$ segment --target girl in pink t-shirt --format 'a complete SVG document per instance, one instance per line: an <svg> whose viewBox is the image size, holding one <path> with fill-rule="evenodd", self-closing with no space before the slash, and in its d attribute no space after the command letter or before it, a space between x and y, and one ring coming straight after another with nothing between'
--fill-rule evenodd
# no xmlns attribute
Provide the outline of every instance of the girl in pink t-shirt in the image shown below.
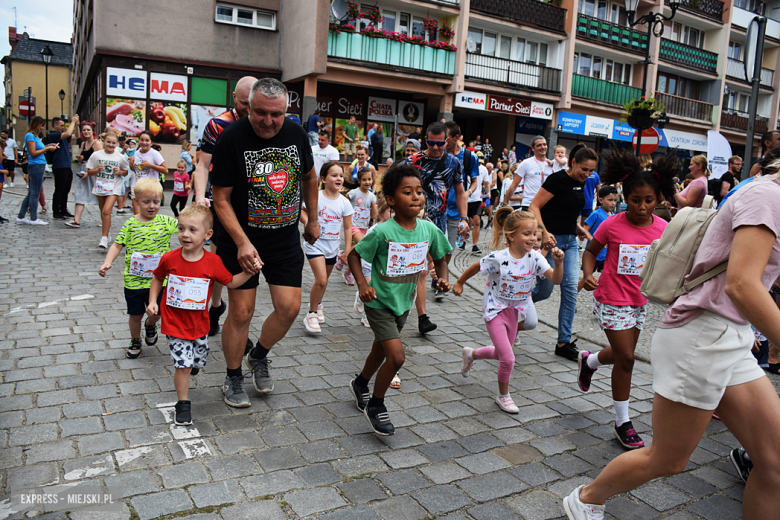
<svg viewBox="0 0 780 520"><path fill-rule="evenodd" d="M176 171L174 174L174 184L173 195L170 206L176 218L178 218L179 211L182 211L186 206L187 201L191 184L190 176L187 172L187 163L183 159L178 162Z"/></svg>
<svg viewBox="0 0 780 520"><path fill-rule="evenodd" d="M675 192L674 177L679 170L673 154L659 159L647 169L643 168L637 158L626 149L612 149L604 158L604 167L600 176L605 185L622 182L624 196L628 207L627 211L611 216L600 225L583 256L582 263L584 289L594 292L594 312L611 345L597 354L586 351L580 351L578 362L579 369L578 383L582 391L588 391L593 373L603 364L615 364L612 373L612 390L616 416L614 434L625 448L633 449L644 447L644 443L635 430L628 416L629 396L636 344L645 319L647 299L641 294L639 278L650 244L662 234L668 222L653 215L653 210L662 197L670 198ZM607 253L603 272L597 281L593 275L597 256L606 245Z"/></svg>

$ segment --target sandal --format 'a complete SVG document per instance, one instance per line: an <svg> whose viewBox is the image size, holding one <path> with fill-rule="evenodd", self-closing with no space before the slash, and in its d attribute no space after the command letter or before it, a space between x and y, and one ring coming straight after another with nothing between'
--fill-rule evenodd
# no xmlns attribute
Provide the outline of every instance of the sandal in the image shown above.
<svg viewBox="0 0 780 520"><path fill-rule="evenodd" d="M41 208L43 209L40 209L39 213L44 214L48 213L47 212L46 208Z"/></svg>
<svg viewBox="0 0 780 520"><path fill-rule="evenodd" d="M399 376L397 373L393 378L390 384L390 388L396 389L400 389L401 385L401 381Z"/></svg>

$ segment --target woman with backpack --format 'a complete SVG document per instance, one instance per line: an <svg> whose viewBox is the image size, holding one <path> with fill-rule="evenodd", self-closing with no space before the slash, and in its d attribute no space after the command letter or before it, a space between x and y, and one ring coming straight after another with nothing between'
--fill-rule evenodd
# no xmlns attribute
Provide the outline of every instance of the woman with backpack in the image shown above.
<svg viewBox="0 0 780 520"><path fill-rule="evenodd" d="M768 292L780 271L780 172L756 180L734 193L712 219L695 254L688 283L725 265L727 269L695 287L671 303L659 324L652 341L651 358L654 373L653 442L649 448L626 453L613 460L590 485L577 487L562 503L570 520L594 520L604 518L606 499L661 477L670 476L683 471L709 423L715 408L723 422L751 456L753 465L742 502L743 519L750 520L777 518L780 503L780 436L780 398L751 352L754 341L750 323L776 344L780 344L780 311Z"/></svg>

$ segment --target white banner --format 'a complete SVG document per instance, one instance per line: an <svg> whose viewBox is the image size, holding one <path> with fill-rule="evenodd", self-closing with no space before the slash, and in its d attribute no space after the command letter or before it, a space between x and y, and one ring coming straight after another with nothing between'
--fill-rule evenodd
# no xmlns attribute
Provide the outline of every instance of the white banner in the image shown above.
<svg viewBox="0 0 780 520"><path fill-rule="evenodd" d="M378 121L395 122L396 100L381 98L369 97L369 105L367 119L374 121Z"/></svg>
<svg viewBox="0 0 780 520"><path fill-rule="evenodd" d="M712 178L719 178L728 171L728 160L732 155L732 151L729 143L725 137L718 132L709 130L707 134L707 155L710 169L712 173Z"/></svg>
<svg viewBox="0 0 780 520"><path fill-rule="evenodd" d="M146 81L148 73L144 70L126 69L107 67L106 96L111 97L115 97L146 98L147 88Z"/></svg>
<svg viewBox="0 0 780 520"><path fill-rule="evenodd" d="M174 75L157 73L151 73L150 98L157 100L162 100L182 102L187 102L187 94L188 80L187 76Z"/></svg>
<svg viewBox="0 0 780 520"><path fill-rule="evenodd" d="M455 101L454 105L457 107L479 110L486 110L486 105L487 95L485 94L468 91L466 91L455 94Z"/></svg>
<svg viewBox="0 0 780 520"><path fill-rule="evenodd" d="M424 104L405 101L398 101L399 120L398 123L401 124L418 125L422 125L423 121L423 116Z"/></svg>

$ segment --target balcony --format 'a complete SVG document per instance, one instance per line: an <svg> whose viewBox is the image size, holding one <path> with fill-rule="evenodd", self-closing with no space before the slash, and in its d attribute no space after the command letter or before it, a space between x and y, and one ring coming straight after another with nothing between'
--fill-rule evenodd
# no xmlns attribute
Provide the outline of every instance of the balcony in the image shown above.
<svg viewBox="0 0 780 520"><path fill-rule="evenodd" d="M622 84L575 74L573 74L571 95L575 96L617 105L623 105L642 96L641 89Z"/></svg>
<svg viewBox="0 0 780 520"><path fill-rule="evenodd" d="M594 17L578 13L576 30L578 39L589 40L614 48L626 51L640 53L644 53L647 43L647 35L638 32L626 27Z"/></svg>
<svg viewBox="0 0 780 520"><path fill-rule="evenodd" d="M745 30L746 30L750 23L757 14L735 6L734 6L732 17L732 25L737 26ZM777 21L771 18L767 18L766 36L780 41L780 22Z"/></svg>
<svg viewBox="0 0 780 520"><path fill-rule="evenodd" d="M561 89L561 70L533 64L478 54L466 53L465 77L469 79L482 80L512 87L519 86L531 89L560 93Z"/></svg>
<svg viewBox="0 0 780 520"><path fill-rule="evenodd" d="M747 113L729 109L730 110L724 110L721 115L721 126L744 131L747 131L747 129L749 118L749 114ZM755 120L755 133L762 134L766 132L768 127L768 118L759 116Z"/></svg>
<svg viewBox="0 0 780 520"><path fill-rule="evenodd" d="M435 73L449 75L454 74L454 52L406 42L393 41L385 38L373 37L354 32L342 31L340 33L330 32L328 39L328 57L358 61L367 66L376 66L381 68L406 69L416 74Z"/></svg>
<svg viewBox="0 0 780 520"><path fill-rule="evenodd" d="M726 73L727 77L730 77L748 83L746 79L744 67L744 62L728 57ZM766 87L773 87L773 77L774 71L762 67L760 78L760 85Z"/></svg>
<svg viewBox="0 0 780 520"><path fill-rule="evenodd" d="M664 38L661 39L660 56L661 60L672 63L710 73L717 74L718 54Z"/></svg>
<svg viewBox="0 0 780 520"><path fill-rule="evenodd" d="M564 22L566 17L566 9L536 0L471 0L471 9L504 19L509 19L524 24L531 24L565 34Z"/></svg>
<svg viewBox="0 0 780 520"><path fill-rule="evenodd" d="M672 115L694 119L708 122L712 122L713 105L708 103L681 97L669 94L658 93L657 96L663 104L668 115Z"/></svg>
<svg viewBox="0 0 780 520"><path fill-rule="evenodd" d="M722 18L724 3L719 0L681 0L680 5L680 9L714 20L722 24Z"/></svg>

